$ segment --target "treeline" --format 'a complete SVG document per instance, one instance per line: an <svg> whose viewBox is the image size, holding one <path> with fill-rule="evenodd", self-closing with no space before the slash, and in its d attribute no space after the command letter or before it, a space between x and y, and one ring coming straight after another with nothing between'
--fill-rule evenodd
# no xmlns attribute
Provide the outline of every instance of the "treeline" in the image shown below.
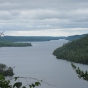
<svg viewBox="0 0 88 88"><path fill-rule="evenodd" d="M14 75L13 70L13 68L11 67L9 67L4 64L0 63L0 74L2 74L4 76L13 76Z"/></svg>
<svg viewBox="0 0 88 88"><path fill-rule="evenodd" d="M0 47L21 47L28 46L32 46L32 44L30 43L20 43L8 42L4 42L0 41Z"/></svg>
<svg viewBox="0 0 88 88"><path fill-rule="evenodd" d="M53 37L49 36L51 37L47 36L3 36L5 37L0 37L0 41L4 41L15 42L20 42L31 41L29 42L34 41L45 41L56 40L66 38L64 37Z"/></svg>
<svg viewBox="0 0 88 88"><path fill-rule="evenodd" d="M62 59L74 62L79 63L88 64L88 35L86 35L86 36L77 40L71 41L73 42L68 42L67 44L63 44L63 46L59 48L58 47L55 51L54 49L53 55L54 55L57 57L55 58Z"/></svg>
<svg viewBox="0 0 88 88"><path fill-rule="evenodd" d="M79 39L87 35L88 34L84 34L80 35L75 35L69 36L64 39L72 41L78 39Z"/></svg>
<svg viewBox="0 0 88 88"><path fill-rule="evenodd" d="M8 36L0 37L0 41L4 41L15 42L20 42L31 41L29 42L34 41L44 41L57 40L62 39L71 40L75 40L83 37L87 35L88 34L83 34L81 35L74 35L66 37L67 36L59 36L58 34L59 37L45 36Z"/></svg>

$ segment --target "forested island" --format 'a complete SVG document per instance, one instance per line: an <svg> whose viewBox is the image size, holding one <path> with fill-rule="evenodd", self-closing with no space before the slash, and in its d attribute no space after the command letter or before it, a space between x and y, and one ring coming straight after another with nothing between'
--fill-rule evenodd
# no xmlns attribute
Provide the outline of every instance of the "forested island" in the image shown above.
<svg viewBox="0 0 88 88"><path fill-rule="evenodd" d="M23 47L28 46L32 46L32 44L30 43L21 43L9 42L4 42L0 41L0 47Z"/></svg>
<svg viewBox="0 0 88 88"><path fill-rule="evenodd" d="M85 37L75 40L71 42L71 41L66 44L63 44L63 46L58 48L55 50L54 49L53 55L54 55L57 57L55 58L62 59L74 62L78 63L87 64L88 64L88 33Z"/></svg>

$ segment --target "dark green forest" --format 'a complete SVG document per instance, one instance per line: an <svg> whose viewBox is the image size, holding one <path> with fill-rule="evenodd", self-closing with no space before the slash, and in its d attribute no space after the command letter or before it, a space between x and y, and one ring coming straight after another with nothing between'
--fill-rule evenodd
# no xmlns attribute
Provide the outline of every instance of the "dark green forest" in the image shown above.
<svg viewBox="0 0 88 88"><path fill-rule="evenodd" d="M85 64L88 64L88 33L85 37L72 41L73 42L69 41L67 44L63 44L63 46L58 48L55 50L54 49L53 55L54 55L57 57L55 58L67 60L73 62Z"/></svg>
<svg viewBox="0 0 88 88"><path fill-rule="evenodd" d="M0 41L0 47L23 47L28 46L32 46L31 43L18 43L10 42L6 42Z"/></svg>

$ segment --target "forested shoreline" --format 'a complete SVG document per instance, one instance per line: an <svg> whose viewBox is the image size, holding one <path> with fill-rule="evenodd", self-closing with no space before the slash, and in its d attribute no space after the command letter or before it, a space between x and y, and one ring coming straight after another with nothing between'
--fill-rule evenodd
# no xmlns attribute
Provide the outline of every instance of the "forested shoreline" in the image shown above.
<svg viewBox="0 0 88 88"><path fill-rule="evenodd" d="M54 49L53 55L54 55L57 57L55 58L62 59L74 62L78 63L87 64L88 64L88 35L85 36L85 37L75 40L71 42L66 43L68 44L63 44L63 46L58 48L55 50Z"/></svg>

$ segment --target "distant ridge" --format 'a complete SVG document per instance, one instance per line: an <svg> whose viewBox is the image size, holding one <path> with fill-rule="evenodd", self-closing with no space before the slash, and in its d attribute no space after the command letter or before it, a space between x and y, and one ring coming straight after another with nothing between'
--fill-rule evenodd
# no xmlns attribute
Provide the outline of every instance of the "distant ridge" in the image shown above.
<svg viewBox="0 0 88 88"><path fill-rule="evenodd" d="M21 42L25 41L23 42L27 41L31 42L32 41L48 41L52 40L65 39L65 37L59 37L45 36L3 36L5 37L0 37L0 41L4 41L15 42Z"/></svg>
<svg viewBox="0 0 88 88"><path fill-rule="evenodd" d="M88 64L88 34L86 34L86 36L79 39L75 40L71 42L67 42L69 43L62 45L64 46L57 48L55 51L54 49L53 55L54 55L57 57L55 58L62 59L74 62L79 63Z"/></svg>
<svg viewBox="0 0 88 88"><path fill-rule="evenodd" d="M4 41L13 42L22 42L25 41L23 42L28 41L28 42L35 41L47 41L54 40L63 39L70 40L70 41L78 39L83 37L87 35L88 34L85 34L81 35L75 35L66 37L64 36L57 37L47 36L8 36L0 37L0 41Z"/></svg>
<svg viewBox="0 0 88 88"><path fill-rule="evenodd" d="M88 34L83 34L81 35L75 35L69 36L64 39L68 40L72 40L70 41L74 40L79 39L87 35Z"/></svg>

